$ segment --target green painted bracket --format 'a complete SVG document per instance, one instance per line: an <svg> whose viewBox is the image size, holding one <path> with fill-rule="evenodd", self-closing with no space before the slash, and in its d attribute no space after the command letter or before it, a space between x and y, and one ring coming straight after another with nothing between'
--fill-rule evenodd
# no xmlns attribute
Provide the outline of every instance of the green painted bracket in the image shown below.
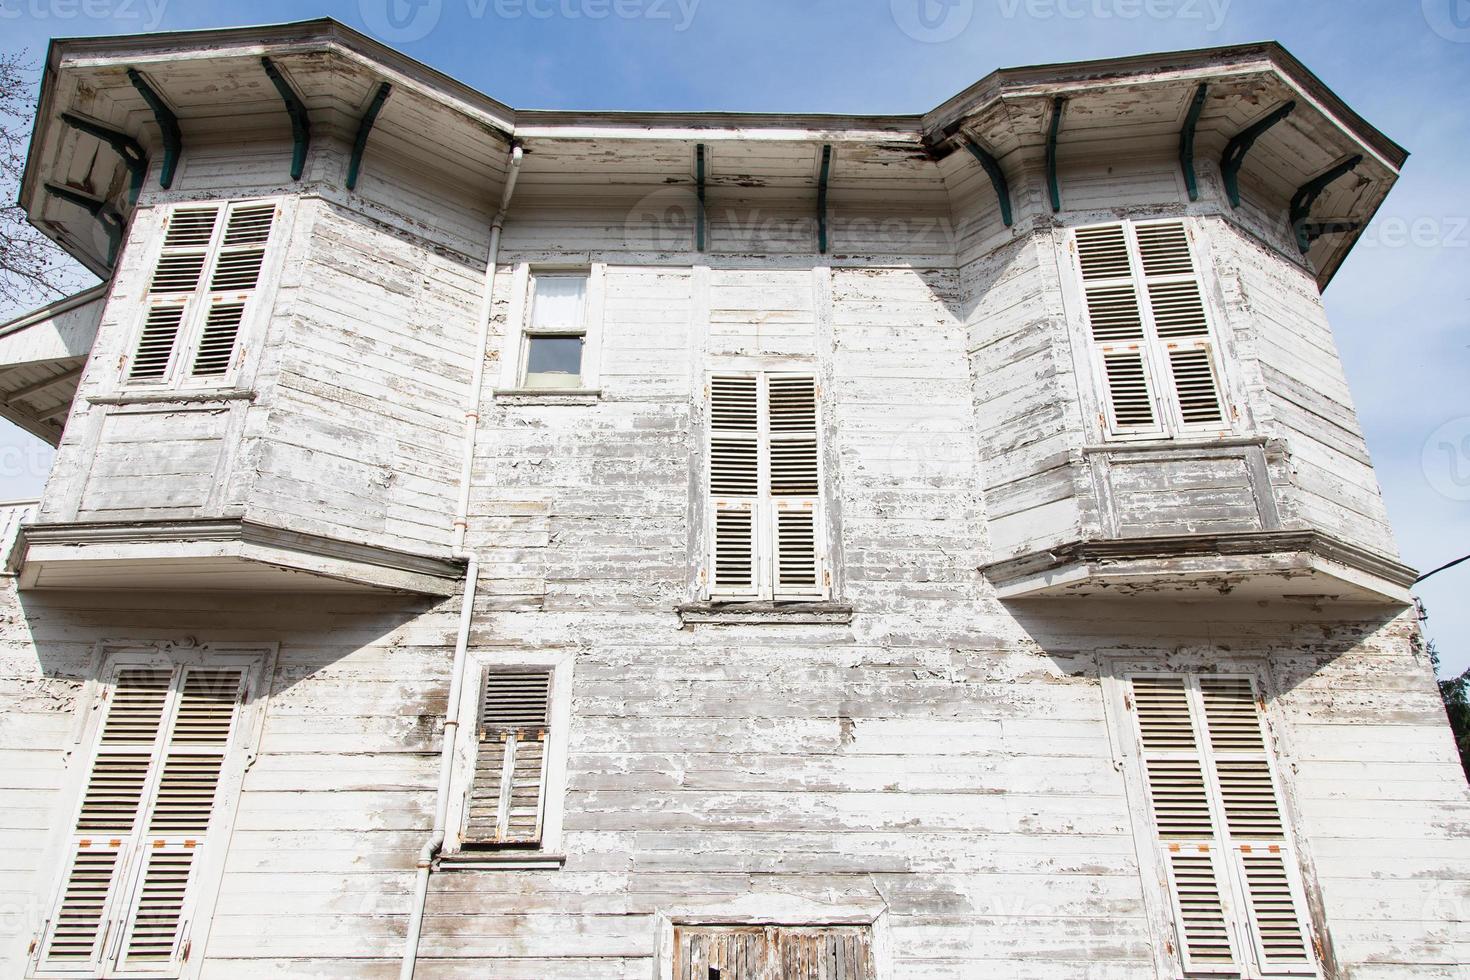
<svg viewBox="0 0 1470 980"><path fill-rule="evenodd" d="M1232 206L1238 208L1241 202L1238 177L1246 156L1254 144L1265 132L1290 115L1296 106L1296 101L1289 101L1245 129L1230 140L1223 153L1221 161L1221 170L1228 197Z"/></svg>
<svg viewBox="0 0 1470 980"><path fill-rule="evenodd" d="M378 88L364 113L358 128L350 158L345 184L347 190L355 190L360 173L362 161L370 134L381 110L392 90L392 86L384 81Z"/></svg>
<svg viewBox="0 0 1470 980"><path fill-rule="evenodd" d="M295 91L268 57L261 57L262 66L283 100L291 121L293 140L293 152L291 170L292 179L299 181L304 171L305 160L310 144L310 122L306 107Z"/></svg>
<svg viewBox="0 0 1470 980"><path fill-rule="evenodd" d="M1201 83L1197 89L1183 125L1180 138L1179 159L1190 201L1197 201L1199 197L1198 181L1195 166L1195 157L1194 150L1197 125L1208 94L1208 83Z"/></svg>
<svg viewBox="0 0 1470 980"><path fill-rule="evenodd" d="M146 152L136 139L124 133L69 112L63 112L60 117L65 124L109 144L123 160L131 175L129 203L136 203L147 172L148 160Z"/></svg>
<svg viewBox="0 0 1470 980"><path fill-rule="evenodd" d="M125 226L125 222L105 201L92 198L71 189L48 182L44 184L45 191L53 196L84 209L95 219L102 223L108 235L109 245L107 264L110 268L115 265Z"/></svg>
<svg viewBox="0 0 1470 980"><path fill-rule="evenodd" d="M1066 98L1056 97L1052 103L1052 112L1046 145L1046 175L1052 212L1057 214L1061 209L1061 200L1057 172L1057 144Z"/></svg>
<svg viewBox="0 0 1470 980"><path fill-rule="evenodd" d="M818 187L817 217L818 221L818 239L819 253L824 254L828 253L828 194L832 155L832 148L830 144L823 147Z"/></svg>
<svg viewBox="0 0 1470 980"><path fill-rule="evenodd" d="M1359 230L1363 227L1361 222L1353 221L1328 221L1322 222L1304 221L1300 227L1300 234L1304 234L1308 248L1318 239L1326 235L1341 233L1351 233Z"/></svg>
<svg viewBox="0 0 1470 980"><path fill-rule="evenodd" d="M706 144L696 144L696 153L697 208L695 216L696 238L696 247L699 252L704 252L706 248L706 218L705 211L706 189Z"/></svg>
<svg viewBox="0 0 1470 980"><path fill-rule="evenodd" d="M160 173L160 186L165 189L171 188L182 152L182 133L176 114L151 87L141 73L130 67L126 72L129 79L151 110L160 129L164 152Z"/></svg>
<svg viewBox="0 0 1470 980"><path fill-rule="evenodd" d="M1363 160L1363 155L1355 155L1341 162L1304 184L1293 196L1290 203L1289 224L1295 233L1300 251L1303 255L1309 251L1314 240L1326 231L1318 230L1316 234L1312 234L1312 226L1307 220L1313 205L1329 185L1354 170Z"/></svg>
<svg viewBox="0 0 1470 980"><path fill-rule="evenodd" d="M989 177L997 197L1003 222L1006 227L1011 227L1013 223L1013 213L1007 178L995 157L988 151L967 137L962 135L962 143L981 165Z"/></svg>

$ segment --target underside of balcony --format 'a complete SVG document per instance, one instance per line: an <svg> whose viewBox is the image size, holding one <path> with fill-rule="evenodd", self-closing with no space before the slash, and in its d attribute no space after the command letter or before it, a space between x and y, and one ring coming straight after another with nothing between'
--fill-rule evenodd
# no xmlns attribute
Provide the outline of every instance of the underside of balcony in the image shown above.
<svg viewBox="0 0 1470 980"><path fill-rule="evenodd" d="M455 594L464 568L455 561L358 544L237 520L183 520L179 521L24 525L10 560L21 589L165 590L212 591L387 591L439 596Z"/></svg>
<svg viewBox="0 0 1470 980"><path fill-rule="evenodd" d="M1413 568L1315 531L1265 531L1212 534L1196 534L1079 541L986 566L982 570L1004 600L1112 595L1166 598L1221 598L1410 605L1409 588L1417 577Z"/></svg>

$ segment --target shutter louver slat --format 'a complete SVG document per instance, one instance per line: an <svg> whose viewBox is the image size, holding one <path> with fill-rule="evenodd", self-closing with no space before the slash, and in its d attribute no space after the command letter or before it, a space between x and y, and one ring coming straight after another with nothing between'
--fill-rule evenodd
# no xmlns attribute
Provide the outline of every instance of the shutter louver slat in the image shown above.
<svg viewBox="0 0 1470 980"><path fill-rule="evenodd" d="M807 501L804 506L798 504L792 508L777 508L775 515L775 549L776 559L775 590L777 598L812 596L818 595L822 592L816 549L816 524L815 501Z"/></svg>
<svg viewBox="0 0 1470 980"><path fill-rule="evenodd" d="M126 967L166 964L175 959L179 950L187 894L196 854L195 848L187 845L159 846L158 842L146 849L145 865L141 885L123 958Z"/></svg>
<svg viewBox="0 0 1470 980"><path fill-rule="evenodd" d="M748 504L722 504L717 501L715 515L713 576L712 589L715 594L741 596L755 594L758 585L755 573L755 543L756 525L754 508Z"/></svg>
<svg viewBox="0 0 1470 980"><path fill-rule="evenodd" d="M101 959L107 910L124 852L109 842L83 841L77 845L65 878L59 907L55 915L43 963L65 969L96 963Z"/></svg>
<svg viewBox="0 0 1470 980"><path fill-rule="evenodd" d="M172 739L176 743L198 744L222 746L228 743L244 673L234 670L190 669L184 674L179 709L174 725Z"/></svg>
<svg viewBox="0 0 1470 980"><path fill-rule="evenodd" d="M194 253L165 254L160 257L148 291L153 294L190 293L197 289L202 278L206 259L204 252Z"/></svg>
<svg viewBox="0 0 1470 980"><path fill-rule="evenodd" d="M1248 752L1265 754L1267 747L1252 684L1246 677L1202 677L1199 682L1208 736L1212 748L1216 753Z"/></svg>
<svg viewBox="0 0 1470 980"><path fill-rule="evenodd" d="M97 755L86 789L77 825L78 832L130 834L135 825L152 761L150 753L110 753Z"/></svg>
<svg viewBox="0 0 1470 980"><path fill-rule="evenodd" d="M1197 282L1192 280L1184 282L1149 283L1148 292L1157 335L1165 339L1207 337L1209 332L1204 306Z"/></svg>
<svg viewBox="0 0 1470 980"><path fill-rule="evenodd" d="M238 205L232 209L227 225L223 241L225 248L241 246L266 244L269 238L275 214L275 204Z"/></svg>
<svg viewBox="0 0 1470 980"><path fill-rule="evenodd" d="M1203 771L1197 759L1155 759L1146 762L1150 796L1160 836L1165 839L1210 839L1212 835L1212 819Z"/></svg>
<svg viewBox="0 0 1470 980"><path fill-rule="evenodd" d="M153 836L190 833L203 834L208 828L223 767L223 757L218 755L175 754L167 757L148 830Z"/></svg>
<svg viewBox="0 0 1470 980"><path fill-rule="evenodd" d="M550 722L551 672L545 668L520 671L487 671L482 684L477 729L478 746L464 835L469 842L535 846L541 840L546 762L546 742Z"/></svg>
<svg viewBox="0 0 1470 980"><path fill-rule="evenodd" d="M1169 363L1182 422L1189 425L1220 423L1224 418L1214 374L1211 355L1207 346L1169 350Z"/></svg>
<svg viewBox="0 0 1470 980"><path fill-rule="evenodd" d="M177 248L206 248L212 240L220 209L216 207L195 208L191 207L182 207L174 210L168 217L164 245L164 249Z"/></svg>
<svg viewBox="0 0 1470 980"><path fill-rule="evenodd" d="M714 376L711 380L711 428L718 430L756 432L758 428L758 392L757 379L752 376Z"/></svg>
<svg viewBox="0 0 1470 980"><path fill-rule="evenodd" d="M755 496L759 491L758 441L753 437L747 438L714 435L711 439L710 460L710 472L711 492L717 496Z"/></svg>
<svg viewBox="0 0 1470 980"><path fill-rule="evenodd" d="M1313 962L1292 891L1290 874L1280 848L1254 848L1242 847L1237 851L1246 885L1258 952L1264 969L1299 972L1311 968Z"/></svg>
<svg viewBox="0 0 1470 980"><path fill-rule="evenodd" d="M1131 284L1090 288L1086 291L1088 315L1094 341L1098 343L1119 343L1143 340L1145 334L1136 292Z"/></svg>
<svg viewBox="0 0 1470 980"><path fill-rule="evenodd" d="M1077 229L1076 236L1078 253L1083 279L1088 282L1106 279L1125 279L1131 276L1131 270L1126 238L1122 225L1114 224Z"/></svg>
<svg viewBox="0 0 1470 980"><path fill-rule="evenodd" d="M1150 278L1179 275L1184 276L1194 276L1194 267L1187 232L1183 223L1178 221L1134 225L1144 274Z"/></svg>
<svg viewBox="0 0 1470 980"><path fill-rule="evenodd" d="M165 377L176 345L185 310L184 305L171 305L155 304L149 308L143 329L133 358L129 376L130 382L156 381Z"/></svg>
<svg viewBox="0 0 1470 980"><path fill-rule="evenodd" d="M1180 919L1181 944L1187 970L1230 967L1234 961L1225 911L1219 887L1219 875L1212 853L1182 845L1170 848L1167 857Z"/></svg>
<svg viewBox="0 0 1470 980"><path fill-rule="evenodd" d="M1105 350L1103 356L1108 392L1115 424L1118 429L1146 429L1155 427L1154 399L1149 383L1147 367L1141 350Z"/></svg>

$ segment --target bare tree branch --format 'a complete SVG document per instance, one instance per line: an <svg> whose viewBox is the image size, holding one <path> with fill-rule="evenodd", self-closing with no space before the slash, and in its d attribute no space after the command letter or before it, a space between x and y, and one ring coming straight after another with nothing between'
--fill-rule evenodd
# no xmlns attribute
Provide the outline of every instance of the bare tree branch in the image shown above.
<svg viewBox="0 0 1470 980"><path fill-rule="evenodd" d="M0 54L0 317L46 302L83 285L89 277L75 262L28 223L25 212L16 204L33 120L31 95L34 73L23 52Z"/></svg>

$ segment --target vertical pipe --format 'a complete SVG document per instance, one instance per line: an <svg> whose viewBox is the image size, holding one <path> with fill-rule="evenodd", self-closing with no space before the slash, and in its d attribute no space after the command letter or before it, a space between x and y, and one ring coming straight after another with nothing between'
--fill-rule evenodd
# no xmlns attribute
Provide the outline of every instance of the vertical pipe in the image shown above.
<svg viewBox="0 0 1470 980"><path fill-rule="evenodd" d="M421 849L416 867L414 891L399 980L413 980L433 860L444 844L454 753L460 721L459 712L478 578L478 559L464 548L476 441L501 236L523 158L523 149L517 145L511 149L507 178L500 207L493 219L480 307L472 377L465 406L465 433L459 497L453 529L452 554L468 560L452 667L431 837Z"/></svg>

